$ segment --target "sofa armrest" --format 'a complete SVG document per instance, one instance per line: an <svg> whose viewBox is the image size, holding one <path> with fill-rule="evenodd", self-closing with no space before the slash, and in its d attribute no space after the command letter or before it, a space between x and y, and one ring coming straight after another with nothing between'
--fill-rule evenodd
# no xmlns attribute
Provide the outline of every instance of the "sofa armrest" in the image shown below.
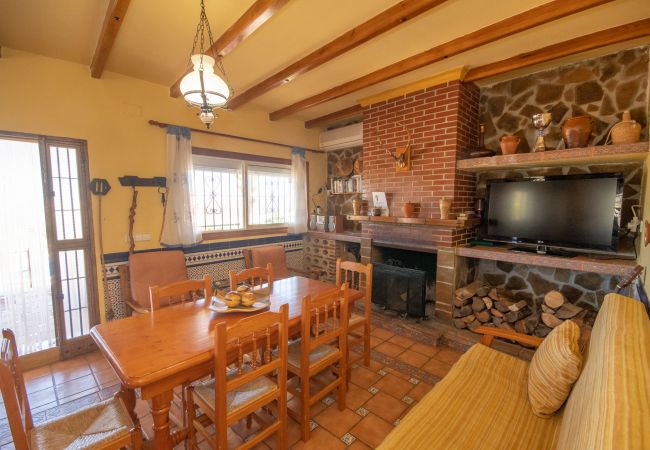
<svg viewBox="0 0 650 450"><path fill-rule="evenodd" d="M125 300L125 302L135 313L142 314L146 314L150 312L150 310L141 306L130 300Z"/></svg>
<svg viewBox="0 0 650 450"><path fill-rule="evenodd" d="M495 337L499 337L512 340L528 346L538 347L543 342L543 338L528 335L516 332L511 330L499 328L483 326L479 326L474 331L477 333L482 334L481 344L490 347Z"/></svg>

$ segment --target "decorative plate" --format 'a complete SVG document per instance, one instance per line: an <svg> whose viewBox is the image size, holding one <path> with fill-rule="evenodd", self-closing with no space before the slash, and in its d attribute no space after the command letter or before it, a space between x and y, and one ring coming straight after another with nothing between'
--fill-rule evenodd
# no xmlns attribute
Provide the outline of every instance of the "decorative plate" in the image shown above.
<svg viewBox="0 0 650 450"><path fill-rule="evenodd" d="M362 172L362 163L360 159L361 158L356 158L353 165L353 171L355 175L360 175Z"/></svg>
<svg viewBox="0 0 650 450"><path fill-rule="evenodd" d="M353 171L353 162L349 159L342 159L337 161L335 165L335 169L336 173L339 177L346 177L350 175Z"/></svg>

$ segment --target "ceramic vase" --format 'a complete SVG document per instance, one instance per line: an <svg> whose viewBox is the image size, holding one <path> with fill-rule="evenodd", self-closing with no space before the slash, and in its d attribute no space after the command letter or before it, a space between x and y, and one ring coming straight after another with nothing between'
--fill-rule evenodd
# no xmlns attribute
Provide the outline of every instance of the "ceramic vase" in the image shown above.
<svg viewBox="0 0 650 450"><path fill-rule="evenodd" d="M357 199L353 199L352 202L353 214L359 216L357 215L361 215L361 200Z"/></svg>
<svg viewBox="0 0 650 450"><path fill-rule="evenodd" d="M562 134L566 148L586 147L588 145L589 139L592 129L592 118L589 116L577 116L566 119L562 126Z"/></svg>
<svg viewBox="0 0 650 450"><path fill-rule="evenodd" d="M416 204L411 202L406 202L403 207L403 210L405 217L410 218L416 217L417 215L415 209L416 211Z"/></svg>
<svg viewBox="0 0 650 450"><path fill-rule="evenodd" d="M636 143L640 141L641 126L639 123L632 119L629 111L624 111L623 113L622 120L613 126L610 132L611 134L611 139L613 144L623 144Z"/></svg>
<svg viewBox="0 0 650 450"><path fill-rule="evenodd" d="M503 135L500 139L500 145L503 156L504 155L516 154L518 146L520 142L520 138L515 135Z"/></svg>
<svg viewBox="0 0 650 450"><path fill-rule="evenodd" d="M451 207L451 200L446 198L442 198L439 203L440 213L441 219L445 220L449 219L449 215Z"/></svg>

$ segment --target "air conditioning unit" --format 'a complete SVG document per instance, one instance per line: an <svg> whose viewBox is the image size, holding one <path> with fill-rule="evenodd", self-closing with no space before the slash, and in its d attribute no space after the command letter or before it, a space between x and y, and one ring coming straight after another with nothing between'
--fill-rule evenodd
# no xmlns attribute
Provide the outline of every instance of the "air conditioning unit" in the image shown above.
<svg viewBox="0 0 650 450"><path fill-rule="evenodd" d="M321 133L319 139L319 148L322 150L329 151L353 147L362 145L363 141L362 123L358 123L326 131Z"/></svg>

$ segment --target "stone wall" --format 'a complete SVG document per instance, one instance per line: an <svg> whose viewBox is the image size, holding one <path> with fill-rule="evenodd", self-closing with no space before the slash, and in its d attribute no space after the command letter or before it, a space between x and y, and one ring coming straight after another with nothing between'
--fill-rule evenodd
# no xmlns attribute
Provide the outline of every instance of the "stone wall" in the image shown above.
<svg viewBox="0 0 650 450"><path fill-rule="evenodd" d="M342 256L346 251L346 247L344 242L312 236L308 233L304 235L303 248L305 266L311 269L320 269L324 272L320 279L324 281L334 282L336 277L336 259Z"/></svg>
<svg viewBox="0 0 650 450"><path fill-rule="evenodd" d="M337 177L335 166L338 161L346 159L352 161L362 158L362 147L352 147L352 148L330 151L327 154L327 172L328 188L332 177ZM360 198L360 195L329 195L327 198L327 215L348 215L353 213L352 201L356 198ZM361 223L345 220L345 228L354 231L361 231Z"/></svg>
<svg viewBox="0 0 650 450"><path fill-rule="evenodd" d="M619 121L623 110L630 110L633 118L642 125L642 140L648 137L647 119L648 113L648 57L650 47L639 47L569 65L563 66L481 88L480 107L480 119L485 125L485 146L490 149L499 150L498 138L505 134L517 134L521 139L518 152L529 152L534 145L536 132L531 123L532 114L548 111L553 115L552 123L547 130L547 148L557 148L561 143L561 125L568 117L588 114L594 118L594 125L590 144L603 145L611 125Z"/></svg>
<svg viewBox="0 0 650 450"><path fill-rule="evenodd" d="M588 307L598 310L606 294L614 291L617 284L621 281L620 277L610 275L544 267L533 266L481 259L476 263L476 278L485 281L494 287L506 289L514 294L516 298L529 300L534 310L539 307L545 294L552 290L558 290L566 297L568 301L582 307Z"/></svg>

